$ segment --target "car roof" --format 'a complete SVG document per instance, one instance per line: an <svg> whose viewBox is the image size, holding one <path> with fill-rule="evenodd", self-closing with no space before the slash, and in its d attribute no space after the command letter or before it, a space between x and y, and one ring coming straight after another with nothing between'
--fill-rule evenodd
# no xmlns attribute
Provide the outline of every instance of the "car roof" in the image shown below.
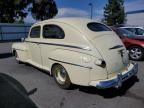
<svg viewBox="0 0 144 108"><path fill-rule="evenodd" d="M78 17L73 17L69 18L58 18L50 19L38 22L33 25L33 26L38 25L45 24L51 22L57 22L64 23L75 26L82 26L84 24L88 24L90 22L97 22L97 21L86 18ZM99 21L98 23L100 23Z"/></svg>

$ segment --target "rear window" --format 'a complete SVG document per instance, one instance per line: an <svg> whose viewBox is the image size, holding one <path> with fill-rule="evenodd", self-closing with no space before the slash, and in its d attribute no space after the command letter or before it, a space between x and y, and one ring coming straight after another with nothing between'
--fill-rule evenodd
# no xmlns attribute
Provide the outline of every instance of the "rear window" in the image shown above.
<svg viewBox="0 0 144 108"><path fill-rule="evenodd" d="M91 22L93 23L88 23L87 26L90 30L95 32L108 31L113 31L111 29L104 25L99 23Z"/></svg>

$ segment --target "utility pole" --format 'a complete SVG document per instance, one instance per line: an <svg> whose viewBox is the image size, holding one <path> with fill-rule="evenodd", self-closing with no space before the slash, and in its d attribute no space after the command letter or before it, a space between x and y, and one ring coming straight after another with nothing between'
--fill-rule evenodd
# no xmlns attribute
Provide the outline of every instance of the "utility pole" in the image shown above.
<svg viewBox="0 0 144 108"><path fill-rule="evenodd" d="M93 3L91 3L93 2L89 3L91 14L91 20L93 17Z"/></svg>

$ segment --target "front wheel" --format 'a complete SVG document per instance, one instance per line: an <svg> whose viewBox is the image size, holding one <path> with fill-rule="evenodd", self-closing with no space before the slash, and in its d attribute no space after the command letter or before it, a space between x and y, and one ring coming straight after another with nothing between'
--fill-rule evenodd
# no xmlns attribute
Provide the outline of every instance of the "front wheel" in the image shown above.
<svg viewBox="0 0 144 108"><path fill-rule="evenodd" d="M55 81L58 85L60 87L64 89L66 89L70 88L71 84L72 86L70 79L66 70L62 65L58 64L57 64L53 66L52 69L52 73Z"/></svg>
<svg viewBox="0 0 144 108"><path fill-rule="evenodd" d="M142 60L144 57L144 49L138 46L133 46L129 48L129 55L130 59L135 60Z"/></svg>

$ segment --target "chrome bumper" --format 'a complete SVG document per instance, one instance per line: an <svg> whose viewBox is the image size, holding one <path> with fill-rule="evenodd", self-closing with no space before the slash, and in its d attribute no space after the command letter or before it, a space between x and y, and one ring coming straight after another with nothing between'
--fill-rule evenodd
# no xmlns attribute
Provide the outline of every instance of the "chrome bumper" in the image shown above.
<svg viewBox="0 0 144 108"><path fill-rule="evenodd" d="M111 79L105 80L100 81L96 83L96 87L100 89L104 89L114 87L118 88L121 87L123 82L128 79L134 75L136 75L138 71L138 64L136 63L134 63L132 68L127 71L120 73L115 77Z"/></svg>

